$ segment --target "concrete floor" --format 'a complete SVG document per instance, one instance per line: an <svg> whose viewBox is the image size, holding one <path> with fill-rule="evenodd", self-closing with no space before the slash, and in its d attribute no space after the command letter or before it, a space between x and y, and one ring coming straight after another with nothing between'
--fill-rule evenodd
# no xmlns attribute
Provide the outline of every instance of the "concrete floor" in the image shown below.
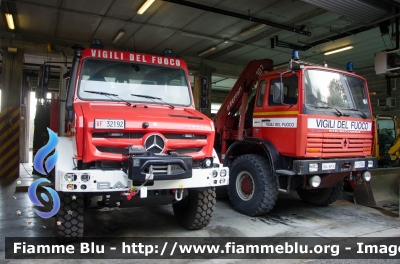
<svg viewBox="0 0 400 264"><path fill-rule="evenodd" d="M285 237L358 237L366 236L375 237L400 237L400 221L396 215L371 208L355 205L352 201L352 193L345 192L339 200L327 207L316 207L304 203L295 195L280 195L276 206L268 215L260 217L248 217L240 214L233 210L228 199L218 199L217 206L213 219L209 226L201 230L195 231L187 231L179 226L175 220L171 206L164 206L144 208L112 209L98 209L93 207L85 211L85 236L97 237L101 236L128 237L220 237L270 237L274 236ZM29 200L27 192L16 192L17 180L21 181L23 185L28 185L34 180L21 165L20 179L6 180L0 180L0 233L2 237L21 236L27 237L42 236L53 236L54 232L53 225L55 219L41 219L33 210L32 202ZM91 263L87 260L47 260L43 261L31 260L4 260L4 239L0 239L0 263ZM252 263L303 263L307 260L253 260ZM221 263L221 260L193 260L193 262ZM327 260L323 263L343 263L343 260ZM232 263L240 262L244 260L223 260L224 263ZM172 260L168 262L188 263L188 260ZM95 263L109 263L114 261L106 260L100 260ZM114 263L131 263L132 261L118 260ZM365 260L352 260L353 263L365 263ZM25 164L25 168L30 172L31 164ZM160 260L149 260L145 263L154 263ZM380 263L396 263L388 260ZM16 214L17 210L21 211L20 215ZM319 259L318 264L323 262Z"/></svg>

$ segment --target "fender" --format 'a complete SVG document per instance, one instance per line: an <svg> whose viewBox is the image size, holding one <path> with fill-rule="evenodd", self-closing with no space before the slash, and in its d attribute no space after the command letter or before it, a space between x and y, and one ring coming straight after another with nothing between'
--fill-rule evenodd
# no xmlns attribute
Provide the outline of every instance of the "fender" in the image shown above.
<svg viewBox="0 0 400 264"><path fill-rule="evenodd" d="M258 150L261 150L261 152L266 154L270 163L272 171L275 175L276 170L283 168L283 157L279 153L275 146L270 141L266 139L249 137L245 137L243 140L234 142L228 149L226 153L226 157L224 161L224 166L228 166L229 159L227 158L231 155L238 149L240 149L240 153L245 153L243 154L251 153Z"/></svg>

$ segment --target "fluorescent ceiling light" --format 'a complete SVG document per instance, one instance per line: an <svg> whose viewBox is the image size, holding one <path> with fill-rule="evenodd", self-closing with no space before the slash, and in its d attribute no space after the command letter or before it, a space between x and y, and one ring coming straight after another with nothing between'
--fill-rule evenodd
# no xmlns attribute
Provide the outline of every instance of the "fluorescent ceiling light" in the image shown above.
<svg viewBox="0 0 400 264"><path fill-rule="evenodd" d="M220 39L215 38L202 35L191 33L186 32L182 32L182 35L185 36L193 37L198 38L210 40L215 41L223 41Z"/></svg>
<svg viewBox="0 0 400 264"><path fill-rule="evenodd" d="M137 14L142 15L150 6L155 0L147 0L140 8L137 12Z"/></svg>
<svg viewBox="0 0 400 264"><path fill-rule="evenodd" d="M13 18L12 14L8 13L5 14L7 22L9 29L14 30L15 28L13 20Z"/></svg>
<svg viewBox="0 0 400 264"><path fill-rule="evenodd" d="M327 52L325 52L324 55L328 55L340 52L351 49L354 47L352 46L348 46L340 48Z"/></svg>
<svg viewBox="0 0 400 264"><path fill-rule="evenodd" d="M216 50L216 47L212 47L198 54L198 56L201 56L208 53L213 51Z"/></svg>
<svg viewBox="0 0 400 264"><path fill-rule="evenodd" d="M265 24L259 24L257 25L252 27L242 32L241 31L241 36L244 36L249 34L266 26Z"/></svg>
<svg viewBox="0 0 400 264"><path fill-rule="evenodd" d="M114 44L124 35L124 31L122 30L121 29L113 39L112 42Z"/></svg>

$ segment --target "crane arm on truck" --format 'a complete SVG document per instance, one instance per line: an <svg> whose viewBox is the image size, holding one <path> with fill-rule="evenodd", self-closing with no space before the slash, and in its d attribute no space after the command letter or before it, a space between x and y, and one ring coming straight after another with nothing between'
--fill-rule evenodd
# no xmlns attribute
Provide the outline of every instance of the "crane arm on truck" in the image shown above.
<svg viewBox="0 0 400 264"><path fill-rule="evenodd" d="M216 123L216 132L223 134L222 131L225 128L232 128L234 121L234 115L243 103L246 103L248 94L254 86L258 79L261 74L265 71L271 71L273 68L273 61L269 59L263 59L259 60L254 60L248 63L232 88L230 92L222 104L213 121ZM239 127L243 128L244 118L242 118ZM242 110L244 116L245 107L242 107L241 112Z"/></svg>

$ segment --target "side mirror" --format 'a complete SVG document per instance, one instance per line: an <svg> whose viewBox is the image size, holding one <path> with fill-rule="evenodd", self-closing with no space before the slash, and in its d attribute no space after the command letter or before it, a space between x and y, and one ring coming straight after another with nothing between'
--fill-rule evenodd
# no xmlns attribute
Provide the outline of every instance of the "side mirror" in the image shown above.
<svg viewBox="0 0 400 264"><path fill-rule="evenodd" d="M283 102L283 95L284 97L283 88L283 83L281 82L279 83L274 83L272 89L273 89L272 94L273 92L273 102L276 103L282 104Z"/></svg>
<svg viewBox="0 0 400 264"><path fill-rule="evenodd" d="M200 108L203 109L207 109L209 106L209 101L208 97L209 93L209 88L208 81L207 77L201 77L201 81L200 94L201 97L200 102Z"/></svg>
<svg viewBox="0 0 400 264"><path fill-rule="evenodd" d="M207 109L209 106L209 99L207 98L202 98L201 101L201 108L203 109Z"/></svg>
<svg viewBox="0 0 400 264"><path fill-rule="evenodd" d="M207 77L202 77L201 80L201 97L208 97L208 91L209 89Z"/></svg>
<svg viewBox="0 0 400 264"><path fill-rule="evenodd" d="M50 67L49 65L45 65L43 69L42 76L42 83L44 87L47 87L49 85L50 71Z"/></svg>
<svg viewBox="0 0 400 264"><path fill-rule="evenodd" d="M38 88L37 86L35 95L36 99L45 99L47 94L47 88L49 84L50 72L50 66L48 65L44 65L39 72L39 76Z"/></svg>

